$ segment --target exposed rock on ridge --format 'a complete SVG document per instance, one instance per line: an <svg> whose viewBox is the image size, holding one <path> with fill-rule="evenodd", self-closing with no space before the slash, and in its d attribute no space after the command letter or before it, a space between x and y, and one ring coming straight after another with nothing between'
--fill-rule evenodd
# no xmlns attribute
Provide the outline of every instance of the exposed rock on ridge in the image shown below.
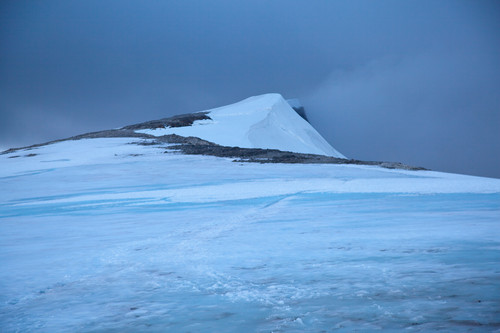
<svg viewBox="0 0 500 333"><path fill-rule="evenodd" d="M165 149L165 153L172 152L177 152L190 155L204 155L229 158L234 158L236 162L264 163L319 164L339 164L372 165L392 169L417 170L428 170L424 168L405 165L401 163L393 162L362 161L358 160L337 158L323 155L308 154L289 152L271 149L250 148L246 148L222 146L196 137L185 137L173 134L156 137L151 135L138 133L128 129L115 129L88 133L68 138L20 148L13 148L0 153L1 154L8 154L18 152L24 150L31 150L43 146L64 141L100 138L115 138L122 137L139 138L144 140L131 142L132 144L147 145L156 145L161 148ZM34 156L37 154L30 154L26 157Z"/></svg>
<svg viewBox="0 0 500 333"><path fill-rule="evenodd" d="M195 112L127 126L117 129L93 132L75 136L66 139L56 140L45 143L32 145L27 147L8 149L0 154L9 154L23 150L31 150L42 146L64 141L99 138L112 138L117 137L145 139L131 143L146 145L156 145L168 152L178 152L191 155L206 155L220 157L232 158L239 162L276 163L354 164L359 165L374 165L392 169L419 170L427 170L420 167L415 167L393 162L362 161L316 154L292 152L275 149L233 147L221 145L193 136L183 136L175 134L170 134L157 136L146 133L136 132L137 130L163 128L188 127L198 120L211 120L207 112ZM297 107L301 103L289 100L290 105L298 112ZM29 154L24 157L34 156L37 154ZM307 120L304 113L303 118Z"/></svg>
<svg viewBox="0 0 500 333"><path fill-rule="evenodd" d="M210 120L211 118L207 116L208 112L197 112L195 113L191 113L173 116L174 117L164 118L160 119L132 125L126 126L121 129L126 130L132 130L132 131L144 129L169 128L191 126L195 120Z"/></svg>

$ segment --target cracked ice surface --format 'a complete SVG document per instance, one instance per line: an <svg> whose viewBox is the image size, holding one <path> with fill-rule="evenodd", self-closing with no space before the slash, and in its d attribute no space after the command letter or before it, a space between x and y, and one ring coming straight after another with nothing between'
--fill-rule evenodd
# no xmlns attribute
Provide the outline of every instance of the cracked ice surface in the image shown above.
<svg viewBox="0 0 500 333"><path fill-rule="evenodd" d="M376 167L331 165L238 164L222 158L165 154L161 149L127 144L135 139L124 138L71 141L0 156L0 331L98 331L253 332L300 332L372 330L397 331L499 331L500 287L500 180L421 171L388 170Z"/></svg>

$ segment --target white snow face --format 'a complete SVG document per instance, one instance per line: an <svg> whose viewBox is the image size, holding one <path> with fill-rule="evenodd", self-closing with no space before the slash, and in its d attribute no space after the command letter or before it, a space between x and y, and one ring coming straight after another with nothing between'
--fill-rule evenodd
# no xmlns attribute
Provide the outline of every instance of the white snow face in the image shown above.
<svg viewBox="0 0 500 333"><path fill-rule="evenodd" d="M233 163L230 159L169 153L158 147L129 144L138 138L73 140L0 156L0 332L330 332L414 331L479 332L498 330L500 275L500 180L424 171L391 170L370 166Z"/></svg>
<svg viewBox="0 0 500 333"><path fill-rule="evenodd" d="M183 136L193 136L225 146L248 148L279 149L278 150L331 156L341 158L346 158L331 146L310 124L299 116L279 94L266 94L249 98L234 104L206 111L212 120L203 120L195 121L192 126L171 128L138 130L137 132L151 134L157 136L169 134L175 134Z"/></svg>

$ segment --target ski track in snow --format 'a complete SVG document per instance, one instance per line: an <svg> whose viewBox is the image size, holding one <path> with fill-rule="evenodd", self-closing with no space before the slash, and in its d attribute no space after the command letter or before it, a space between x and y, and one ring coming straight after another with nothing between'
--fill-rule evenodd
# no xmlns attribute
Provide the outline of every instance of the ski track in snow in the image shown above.
<svg viewBox="0 0 500 333"><path fill-rule="evenodd" d="M0 156L0 330L7 332L102 331L285 332L352 331L431 331L478 332L499 330L500 286L500 180L423 171L389 170L370 166L257 164L235 163L223 158L166 154L156 147L131 145L136 139L92 139L60 143Z"/></svg>

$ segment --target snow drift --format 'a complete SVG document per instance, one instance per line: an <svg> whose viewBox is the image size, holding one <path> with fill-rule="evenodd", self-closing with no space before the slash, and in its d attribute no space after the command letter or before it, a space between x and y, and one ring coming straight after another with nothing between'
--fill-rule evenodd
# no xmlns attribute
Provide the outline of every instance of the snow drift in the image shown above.
<svg viewBox="0 0 500 333"><path fill-rule="evenodd" d="M293 110L289 103L279 94L266 94L248 98L242 101L227 106L205 111L209 119L195 121L191 126L141 129L136 132L160 136L170 134L175 134L183 136L194 136L220 145L247 148L275 149L292 152L325 155L340 158L346 157L335 149L305 120Z"/></svg>

